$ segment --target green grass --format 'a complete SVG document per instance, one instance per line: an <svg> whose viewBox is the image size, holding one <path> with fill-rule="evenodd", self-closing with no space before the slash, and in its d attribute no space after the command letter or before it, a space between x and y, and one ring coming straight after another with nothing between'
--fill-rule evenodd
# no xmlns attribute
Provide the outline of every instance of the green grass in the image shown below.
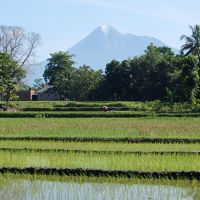
<svg viewBox="0 0 200 200"><path fill-rule="evenodd" d="M154 106L158 102L130 102L122 101L124 102L116 101L97 101L89 102L91 101L85 102L67 101L11 101L10 104L11 106L21 108L44 108L63 107L101 107L105 105L105 106L114 107L127 107L138 108L140 111L142 107L150 108ZM5 102L0 101L1 104L4 104Z"/></svg>
<svg viewBox="0 0 200 200"><path fill-rule="evenodd" d="M113 107L117 107L130 108L131 110L138 111L146 111L167 112L184 112L195 111L199 111L199 105L191 107L191 105L187 103L175 103L173 106L169 103L156 101L148 102L136 102L130 101L132 102L124 101L107 101L87 102L66 101L11 101L10 104L11 106L16 108L20 110L23 110L23 108L40 108L38 109L47 108L51 109L54 108L60 108L65 107L63 108L72 107L78 108L89 107L100 107L104 106ZM0 102L0 104L5 104L5 102Z"/></svg>
<svg viewBox="0 0 200 200"><path fill-rule="evenodd" d="M127 118L77 118L73 119L53 118L37 118L39 119L31 118L0 118L0 136L4 137L8 136L9 137L29 136L54 137L88 137L111 138L123 138L125 137L136 138L144 137L151 138L200 138L200 118Z"/></svg>
<svg viewBox="0 0 200 200"><path fill-rule="evenodd" d="M156 116L160 116L158 115L167 116L181 116L179 117L188 116L192 116L196 117L200 116L200 114L198 113L174 114L166 113L158 114L143 112L120 111L112 111L108 112L98 111L52 111L54 112L48 111L43 112L39 111L36 112L34 111L24 112L26 111L21 112L17 111L18 112L0 112L0 118L96 118L115 118L113 117L120 118L120 117L127 118L139 117Z"/></svg>
<svg viewBox="0 0 200 200"><path fill-rule="evenodd" d="M23 108L52 108L56 106L61 106L61 107L65 105L66 103L66 101L12 101L8 104L10 104L10 106L15 107L20 109ZM0 100L0 104L5 104L5 102L1 101Z"/></svg>
<svg viewBox="0 0 200 200"><path fill-rule="evenodd" d="M186 112L182 113L172 113L168 112L164 113L148 112L147 111L143 112L139 111L110 111L106 112L100 111L43 111L36 111L38 112L32 111L27 112L25 111L21 112L17 111L16 112L12 111L13 112L0 112L0 118L134 118L155 117L200 117L200 113L199 112L195 113Z"/></svg>
<svg viewBox="0 0 200 200"><path fill-rule="evenodd" d="M31 149L54 149L54 150L58 149L73 150L94 151L112 151L133 152L151 152L155 151L156 152L175 151L180 152L178 151L187 152L193 152L200 151L200 145L196 143L197 144L178 144L180 143L172 144L150 143L140 143L132 144L122 143L118 143L110 142L112 143L92 142L72 142L52 141L0 141L0 148L22 149L26 148Z"/></svg>
<svg viewBox="0 0 200 200"><path fill-rule="evenodd" d="M22 152L0 152L0 156L1 158L0 163L0 167L16 167L20 168L29 167L55 168L76 168L91 169L114 170L127 170L150 171L200 171L200 156L196 155L138 155L116 154L97 154L89 153L85 154L79 153L55 153L44 153L28 152L30 153Z"/></svg>

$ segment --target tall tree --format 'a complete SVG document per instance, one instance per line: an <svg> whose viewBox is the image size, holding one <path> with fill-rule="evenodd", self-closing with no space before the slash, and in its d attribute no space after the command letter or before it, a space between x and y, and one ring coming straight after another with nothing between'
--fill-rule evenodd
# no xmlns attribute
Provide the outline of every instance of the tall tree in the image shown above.
<svg viewBox="0 0 200 200"><path fill-rule="evenodd" d="M181 49L181 53L187 55L194 55L198 57L199 63L199 69L200 67L200 25L196 25L193 27L194 26L190 26L190 27L192 34L191 36L183 35L181 36L181 40L185 40L185 44L183 45L182 45Z"/></svg>
<svg viewBox="0 0 200 200"><path fill-rule="evenodd" d="M21 27L13 26L0 26L0 52L8 54L10 58L14 59L19 65L21 67L25 67L23 66L27 65L30 60L30 58L34 55L34 51L36 47L40 44L40 35L36 33L32 32L28 33Z"/></svg>
<svg viewBox="0 0 200 200"><path fill-rule="evenodd" d="M122 95L124 86L123 81L123 76L125 68L122 68L121 63L115 60L112 60L111 62L106 65L105 73L106 75L106 80L105 78L107 88L103 88L105 89L104 93L107 93L107 95L109 99L118 100L122 100Z"/></svg>
<svg viewBox="0 0 200 200"><path fill-rule="evenodd" d="M196 58L193 56L187 56L183 58L181 62L182 62L182 70L181 77L183 90L185 94L186 100L187 100L192 104L195 100L197 95L199 82L200 79L199 76L198 62Z"/></svg>
<svg viewBox="0 0 200 200"><path fill-rule="evenodd" d="M73 63L74 65L74 61L72 59L72 55L71 55L67 52L60 51L55 53L49 54L52 56L51 57L47 59L48 63L46 66L45 70L43 75L45 80L47 84L52 85L54 86L63 98L64 98L68 97L69 93L69 83L72 71L74 70Z"/></svg>
<svg viewBox="0 0 200 200"><path fill-rule="evenodd" d="M7 103L11 100L16 98L15 92L16 94L17 87L21 80L25 75L25 70L20 67L17 63L17 62L10 58L7 54L3 53L0 53L0 92L3 96Z"/></svg>

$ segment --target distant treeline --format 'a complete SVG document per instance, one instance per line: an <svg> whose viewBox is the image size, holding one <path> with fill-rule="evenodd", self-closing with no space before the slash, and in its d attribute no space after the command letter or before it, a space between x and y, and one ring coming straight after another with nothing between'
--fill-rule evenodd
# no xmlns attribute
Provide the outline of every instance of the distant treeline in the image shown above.
<svg viewBox="0 0 200 200"><path fill-rule="evenodd" d="M194 101L200 97L199 84L200 86L198 59L194 56L175 55L171 49L167 47L157 47L152 44L146 48L147 49L144 55L128 59L121 62L114 60L106 65L105 74L101 71L96 71L87 66L83 66L78 69L73 67L74 62L69 54L65 52L59 52L52 54L48 61L44 74L44 78L48 84L53 85L63 98L67 98L73 100L83 101L94 100L100 100L139 101L147 101L158 100L174 102Z"/></svg>

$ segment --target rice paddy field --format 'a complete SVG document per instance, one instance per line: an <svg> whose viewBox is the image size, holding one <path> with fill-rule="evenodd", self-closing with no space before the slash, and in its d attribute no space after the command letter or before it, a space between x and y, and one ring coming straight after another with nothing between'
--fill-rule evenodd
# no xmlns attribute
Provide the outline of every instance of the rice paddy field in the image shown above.
<svg viewBox="0 0 200 200"><path fill-rule="evenodd" d="M0 117L0 199L121 199L200 199L199 185L200 173L200 118L197 116L193 117L185 116L178 117L172 116L122 117L97 117L94 111L89 110L87 111L82 108L100 108L103 104L111 106L114 108L131 107L133 112L143 112L141 109L152 113L153 103L146 104L125 102L116 103L112 102L80 103L52 102L27 102L13 102L23 110L18 112L25 112L26 108L40 108L41 115L34 117L5 117ZM60 118L43 116L42 108L57 108L55 107L70 108L74 107L74 113L91 113L91 117L64 117ZM131 112L129 111L118 111L116 112ZM92 112L95 114L92 118ZM56 112L52 110L48 112Z"/></svg>
<svg viewBox="0 0 200 200"><path fill-rule="evenodd" d="M0 118L0 136L3 137L44 137L87 137L94 138L92 137L105 138L149 138L200 138L200 118L184 117L179 118L155 117L148 117L146 118Z"/></svg>
<svg viewBox="0 0 200 200"><path fill-rule="evenodd" d="M1 183L0 186L0 198L5 200L16 199L31 199L35 200L42 199L67 199L72 200L76 199L89 200L99 200L104 199L125 200L140 199L144 200L149 199L170 200L185 199L189 200L198 199L200 198L199 182L195 181L185 180L172 180L162 179L158 180L152 179L140 179L132 178L134 179L107 177L101 178L78 176L80 177L66 176L60 176L52 175L48 176L44 175L36 175L32 176L28 175L19 175L7 174L0 176Z"/></svg>

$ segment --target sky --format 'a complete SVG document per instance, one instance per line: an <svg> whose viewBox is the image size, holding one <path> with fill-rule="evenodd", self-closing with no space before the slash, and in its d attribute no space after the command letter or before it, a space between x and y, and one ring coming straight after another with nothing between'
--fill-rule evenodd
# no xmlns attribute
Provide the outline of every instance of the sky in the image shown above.
<svg viewBox="0 0 200 200"><path fill-rule="evenodd" d="M189 25L200 24L200 0L0 0L0 6L1 10L0 15L0 25L15 26L21 26L28 32L35 32L40 34L42 39L41 44L36 50L35 62L39 62L45 60L49 57L49 54L60 50L66 50L68 49L85 37L96 28L101 25L112 25L119 31L123 33L131 33L135 35L155 37L155 38L159 39L171 47L179 49L182 43L179 38L183 34L190 35Z"/></svg>

